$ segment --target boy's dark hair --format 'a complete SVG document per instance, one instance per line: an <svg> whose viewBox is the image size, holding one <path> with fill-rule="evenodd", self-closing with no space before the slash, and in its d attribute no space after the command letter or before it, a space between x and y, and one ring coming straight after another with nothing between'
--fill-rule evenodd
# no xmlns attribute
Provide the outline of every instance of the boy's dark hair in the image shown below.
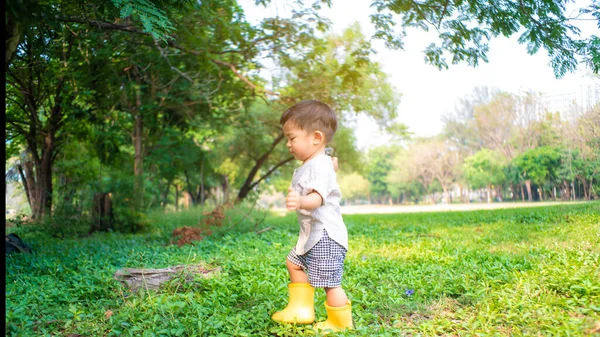
<svg viewBox="0 0 600 337"><path fill-rule="evenodd" d="M304 100L289 108L285 111L281 117L280 122L282 126L288 121L294 124L304 131L311 132L318 130L323 132L327 143L331 141L337 129L337 117L331 108L326 104L320 101L314 100Z"/></svg>

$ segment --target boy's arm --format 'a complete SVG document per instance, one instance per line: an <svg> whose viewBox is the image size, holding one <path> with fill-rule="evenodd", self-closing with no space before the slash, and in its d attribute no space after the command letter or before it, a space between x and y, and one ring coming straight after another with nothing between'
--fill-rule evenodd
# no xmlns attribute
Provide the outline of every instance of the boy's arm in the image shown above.
<svg viewBox="0 0 600 337"><path fill-rule="evenodd" d="M316 192L312 192L305 196L302 196L291 187L288 190L288 195L286 198L286 208L291 211L299 209L308 210L312 210L322 206L323 200L320 194Z"/></svg>

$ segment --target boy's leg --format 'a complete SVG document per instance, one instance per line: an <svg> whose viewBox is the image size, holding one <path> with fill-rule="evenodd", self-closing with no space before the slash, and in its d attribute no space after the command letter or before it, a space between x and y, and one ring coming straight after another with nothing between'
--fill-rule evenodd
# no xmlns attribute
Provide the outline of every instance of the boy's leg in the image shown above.
<svg viewBox="0 0 600 337"><path fill-rule="evenodd" d="M348 301L348 299L344 291L341 287L337 287L333 288L324 288L326 293L327 300L327 304L332 307L340 307L346 305Z"/></svg>
<svg viewBox="0 0 600 337"><path fill-rule="evenodd" d="M326 333L333 331L338 331L348 329L353 329L351 303L347 298L344 291L341 287L337 287L333 288L325 288L327 296L327 303L324 304L327 312L327 320L322 322L317 323L314 325L314 329Z"/></svg>
<svg viewBox="0 0 600 337"><path fill-rule="evenodd" d="M308 283L309 281L308 276L303 269L303 268L293 263L288 259L286 259L286 264L290 277L290 282L293 283Z"/></svg>
<svg viewBox="0 0 600 337"><path fill-rule="evenodd" d="M314 322L314 288L309 284L308 277L304 271L303 268L291 262L289 258L285 261L290 275L289 294L289 301L286 308L273 314L272 319L277 321L289 323L308 324ZM301 263L300 259L297 263Z"/></svg>
<svg viewBox="0 0 600 337"><path fill-rule="evenodd" d="M317 258L317 266L319 275L323 280L324 289L326 293L327 301L325 305L327 313L327 319L322 322L316 323L313 328L318 331L323 331L326 333L329 331L338 331L346 329L353 329L351 304L341 286L341 280L343 273L343 264L346 253L346 249L328 237L327 233L325 230L322 239L325 247L321 252L315 254Z"/></svg>

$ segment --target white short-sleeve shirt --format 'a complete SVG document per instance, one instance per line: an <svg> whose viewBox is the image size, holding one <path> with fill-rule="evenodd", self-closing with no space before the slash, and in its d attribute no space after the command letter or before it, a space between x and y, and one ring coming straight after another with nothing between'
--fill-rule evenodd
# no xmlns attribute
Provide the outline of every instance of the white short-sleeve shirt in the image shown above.
<svg viewBox="0 0 600 337"><path fill-rule="evenodd" d="M313 158L294 171L292 182L292 186L301 196L305 196L314 191L320 194L323 200L323 204L319 207L310 211L298 209L297 212L300 228L300 232L296 247L296 254L302 255L306 253L321 239L324 228L327 232L329 237L348 250L348 237L347 230L342 218L340 208L341 192L336 181L336 176L331 157L323 154Z"/></svg>

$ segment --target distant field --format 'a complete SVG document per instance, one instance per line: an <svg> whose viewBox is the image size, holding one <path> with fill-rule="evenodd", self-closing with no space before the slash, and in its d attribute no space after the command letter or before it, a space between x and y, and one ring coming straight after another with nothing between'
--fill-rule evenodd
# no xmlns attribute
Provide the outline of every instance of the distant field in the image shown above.
<svg viewBox="0 0 600 337"><path fill-rule="evenodd" d="M598 336L600 332L600 202L529 208L421 213L345 215L351 243L342 284L353 303L355 331L336 336ZM192 246L165 245L173 228L197 224L202 218L202 210L196 209L183 213L151 214L152 226L148 233L136 235L107 233L84 239L58 240L27 228L16 228L37 254L6 256L6 336L312 336L311 326L278 325L269 318L273 312L284 307L287 301L287 274L284 262L286 254L296 241L298 230L295 215L267 217L259 228L275 227L258 236L250 224L241 224L244 230L234 229L224 236L206 239ZM222 273L210 279L195 278L188 283L178 279L158 291L132 293L112 278L113 272L124 267L158 268L204 262L222 268ZM325 319L324 294L320 290L315 298L317 319Z"/></svg>
<svg viewBox="0 0 600 337"><path fill-rule="evenodd" d="M406 213L435 212L449 212L460 211L483 210L506 209L510 209L532 207L542 207L562 205L572 205L586 203L586 201L578 201L574 202L520 202L516 203L512 202L478 203L442 204L402 205L381 205L375 204L357 205L341 206L342 214L383 214ZM275 214L284 215L289 212L284 208L273 208L272 210Z"/></svg>
<svg viewBox="0 0 600 337"><path fill-rule="evenodd" d="M346 206L342 207L342 214L379 214L402 213L425 212L441 212L460 211L481 210L504 209L510 209L530 207L543 207L561 205L568 205L586 203L584 200L579 202L538 202L512 203L506 202L484 203L443 204L427 205L411 205L407 206L401 205L364 205Z"/></svg>

